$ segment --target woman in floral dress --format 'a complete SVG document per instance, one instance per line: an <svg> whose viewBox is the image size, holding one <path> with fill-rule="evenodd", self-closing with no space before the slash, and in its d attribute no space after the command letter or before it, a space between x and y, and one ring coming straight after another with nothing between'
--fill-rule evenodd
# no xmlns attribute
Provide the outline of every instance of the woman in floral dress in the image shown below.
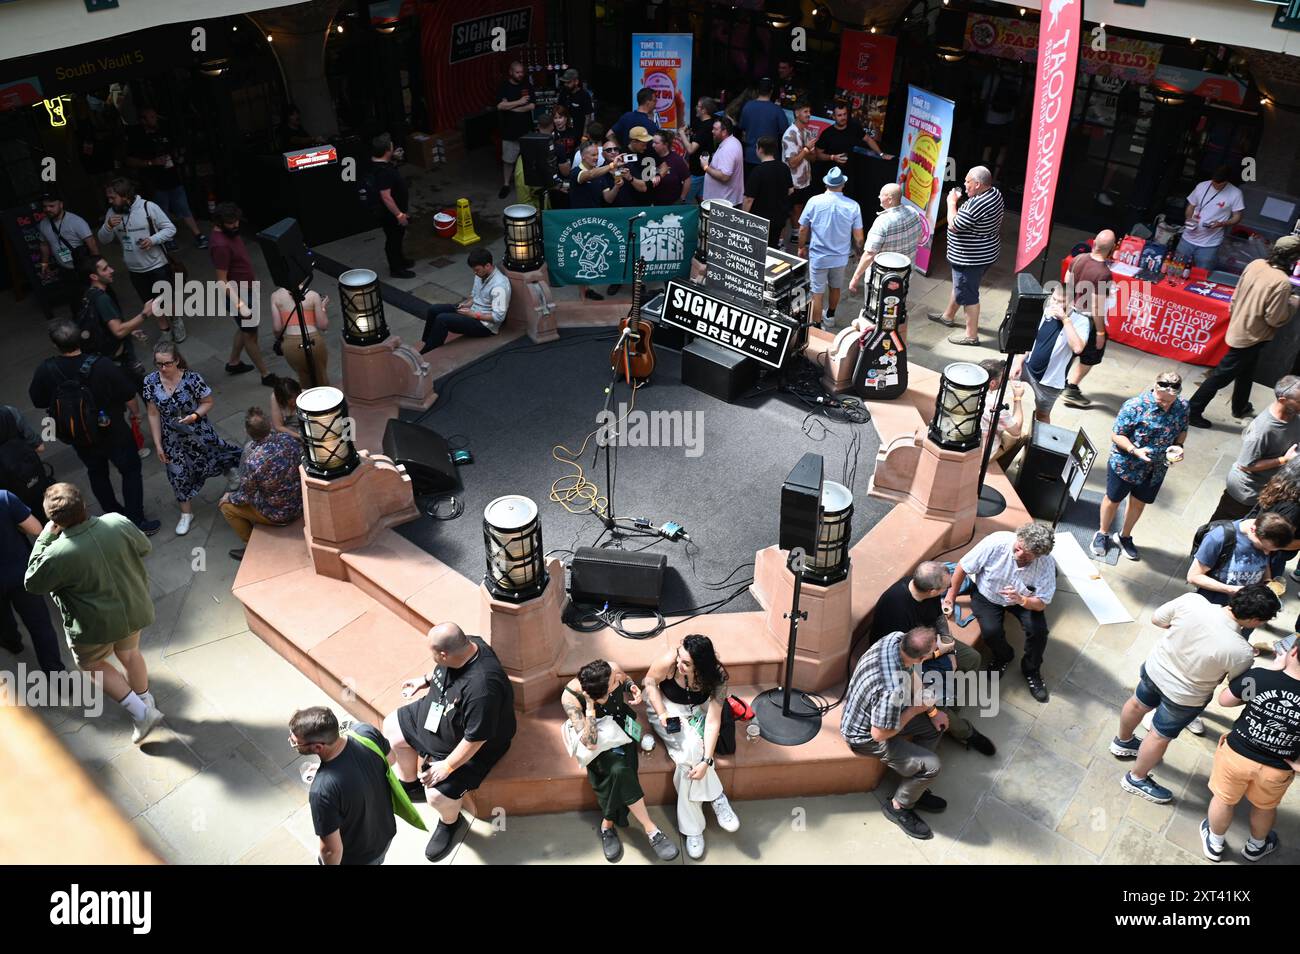
<svg viewBox="0 0 1300 954"><path fill-rule="evenodd" d="M181 536L189 532L193 517L191 500L197 495L208 478L223 475L231 482L236 479L241 452L239 447L221 438L208 418L214 404L212 392L198 373L190 370L173 342L161 341L154 348L155 371L144 378L143 398L147 402L150 426L158 459L164 466L181 511L176 533Z"/></svg>

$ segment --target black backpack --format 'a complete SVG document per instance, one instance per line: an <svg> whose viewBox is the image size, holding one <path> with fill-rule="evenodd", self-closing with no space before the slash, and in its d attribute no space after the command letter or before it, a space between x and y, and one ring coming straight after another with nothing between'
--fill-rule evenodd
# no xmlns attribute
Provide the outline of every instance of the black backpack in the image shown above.
<svg viewBox="0 0 1300 954"><path fill-rule="evenodd" d="M1205 535L1218 526L1224 528L1224 543L1214 564L1209 568L1208 575L1218 580L1217 573L1229 564L1235 550L1237 531L1233 520L1217 520L1201 525L1194 533L1191 554L1194 558Z"/></svg>
<svg viewBox="0 0 1300 954"><path fill-rule="evenodd" d="M98 288L89 288L82 300L77 315L77 323L81 332L81 350L86 354L113 356L121 344L111 333L105 325L96 306L97 296L108 294Z"/></svg>
<svg viewBox="0 0 1300 954"><path fill-rule="evenodd" d="M44 522L43 497L46 488L53 483L52 474L36 452L27 443L20 434L16 423L6 410L0 408L0 489L7 490L18 498Z"/></svg>
<svg viewBox="0 0 1300 954"><path fill-rule="evenodd" d="M59 440L81 449L89 449L101 447L108 434L109 429L100 427L98 421L100 409L89 383L92 368L100 355L85 355L75 377L65 377L54 358L47 361L47 367L56 380L53 402L49 410L55 422L56 435Z"/></svg>

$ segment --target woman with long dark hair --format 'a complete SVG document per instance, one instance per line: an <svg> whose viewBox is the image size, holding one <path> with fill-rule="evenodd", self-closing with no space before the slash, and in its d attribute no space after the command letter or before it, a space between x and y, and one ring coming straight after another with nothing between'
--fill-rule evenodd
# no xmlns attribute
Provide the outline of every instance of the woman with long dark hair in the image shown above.
<svg viewBox="0 0 1300 954"><path fill-rule="evenodd" d="M576 678L566 685L562 695L562 704L568 720L565 730L567 741L572 740L572 750L576 756L581 748L589 752L602 749L585 767L603 816L600 835L606 861L617 862L624 852L615 827L627 827L631 815L644 830L656 855L662 860L671 861L677 857L678 849L650 818L638 777L638 744L642 730L632 707L641 703L641 692L621 668L603 660L595 660L582 667ZM606 730L618 734L622 744L615 745L604 737Z"/></svg>
<svg viewBox="0 0 1300 954"><path fill-rule="evenodd" d="M724 792L713 761L722 727L728 677L708 637L696 634L686 636L679 645L652 663L645 680L648 720L675 763L674 783L678 794L677 808L679 829L685 840L687 855L694 860L703 856L705 819L702 802L711 802L719 826L730 833L739 829L739 821Z"/></svg>
<svg viewBox="0 0 1300 954"><path fill-rule="evenodd" d="M1279 468L1260 493L1256 507L1250 516L1258 516L1268 512L1277 513L1294 527L1300 527L1300 458L1295 458ZM1274 551L1270 558L1273 579L1280 579L1285 569L1286 562L1300 547L1300 537L1287 546ZM1292 574L1292 580L1300 582L1300 565Z"/></svg>

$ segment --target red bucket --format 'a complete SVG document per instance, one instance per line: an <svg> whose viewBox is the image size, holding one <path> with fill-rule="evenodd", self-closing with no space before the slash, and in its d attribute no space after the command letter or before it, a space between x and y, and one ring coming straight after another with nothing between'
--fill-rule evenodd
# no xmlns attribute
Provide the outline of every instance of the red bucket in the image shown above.
<svg viewBox="0 0 1300 954"><path fill-rule="evenodd" d="M457 220L453 210L447 209L436 214L433 219L435 231L438 235L445 237L450 237L454 236L457 226Z"/></svg>

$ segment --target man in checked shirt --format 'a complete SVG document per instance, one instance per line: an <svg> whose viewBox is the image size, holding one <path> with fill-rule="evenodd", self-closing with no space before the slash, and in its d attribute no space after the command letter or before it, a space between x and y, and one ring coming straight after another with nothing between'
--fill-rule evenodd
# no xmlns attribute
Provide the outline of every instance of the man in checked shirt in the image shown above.
<svg viewBox="0 0 1300 954"><path fill-rule="evenodd" d="M942 605L945 614L951 613L954 602L968 576L973 580L971 607L980 625L981 637L993 655L988 671L1003 673L1016 654L1007 641L1004 626L1005 613L1009 612L1021 622L1025 635L1022 669L1031 694L1039 703L1046 703L1049 697L1041 673L1041 665L1049 631L1045 615L1046 606L1052 601L1056 587L1056 564L1050 554L1054 544L1054 535L1051 526L1031 522L1015 530L992 533L965 554L959 562Z"/></svg>

